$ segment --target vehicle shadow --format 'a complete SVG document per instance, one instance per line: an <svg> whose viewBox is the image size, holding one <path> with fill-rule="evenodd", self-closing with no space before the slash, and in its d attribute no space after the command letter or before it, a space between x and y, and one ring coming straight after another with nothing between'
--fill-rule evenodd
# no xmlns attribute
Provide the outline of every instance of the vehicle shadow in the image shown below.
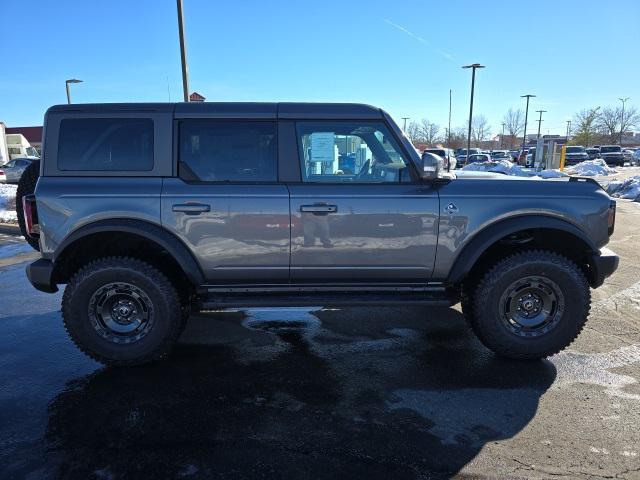
<svg viewBox="0 0 640 480"><path fill-rule="evenodd" d="M212 477L251 478L446 478L460 471L487 442L509 438L521 431L535 415L540 397L554 381L557 371L549 361L525 362L503 361L486 352L469 332L459 312L448 308L428 314L417 308L350 309L335 311L283 310L267 309L249 312L247 316L225 313L195 318L172 357L155 365L126 369L106 368L73 382L50 403L46 435L48 463L60 478Z"/></svg>

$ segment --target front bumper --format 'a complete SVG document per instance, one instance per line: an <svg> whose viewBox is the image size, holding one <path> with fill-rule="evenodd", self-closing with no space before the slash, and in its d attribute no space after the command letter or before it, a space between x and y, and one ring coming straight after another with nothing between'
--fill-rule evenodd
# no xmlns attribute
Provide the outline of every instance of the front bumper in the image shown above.
<svg viewBox="0 0 640 480"><path fill-rule="evenodd" d="M58 291L57 285L52 281L53 273L53 263L49 260L41 258L26 266L26 275L32 285L38 290L48 293L54 293Z"/></svg>
<svg viewBox="0 0 640 480"><path fill-rule="evenodd" d="M589 262L591 276L590 283L593 288L597 288L603 284L605 279L615 272L619 264L619 257L611 250L607 248L602 248L600 251L592 255Z"/></svg>

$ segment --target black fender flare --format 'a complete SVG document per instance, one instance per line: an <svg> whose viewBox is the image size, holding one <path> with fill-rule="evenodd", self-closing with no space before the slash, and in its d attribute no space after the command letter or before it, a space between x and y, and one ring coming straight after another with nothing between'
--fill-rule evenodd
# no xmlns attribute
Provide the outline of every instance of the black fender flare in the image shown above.
<svg viewBox="0 0 640 480"><path fill-rule="evenodd" d="M55 266L55 261L63 255L66 249L75 242L89 235L105 232L122 232L138 235L157 244L169 253L177 262L191 283L196 287L205 283L203 273L196 259L184 243L172 233L158 225L144 220L121 218L95 221L78 228L65 238L63 242L57 247L53 255L53 261Z"/></svg>
<svg viewBox="0 0 640 480"><path fill-rule="evenodd" d="M533 229L540 229L561 230L578 238L588 247L587 255L598 252L598 248L584 231L570 222L556 217L535 214L507 218L484 228L471 239L465 246L454 262L447 279L450 284L459 284L471 270L480 257L489 247L502 238L519 231Z"/></svg>

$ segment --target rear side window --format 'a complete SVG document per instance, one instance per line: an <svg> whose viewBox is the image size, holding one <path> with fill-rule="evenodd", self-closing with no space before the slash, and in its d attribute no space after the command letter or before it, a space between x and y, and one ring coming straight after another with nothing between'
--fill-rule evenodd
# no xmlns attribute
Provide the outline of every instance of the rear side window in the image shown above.
<svg viewBox="0 0 640 480"><path fill-rule="evenodd" d="M180 175L182 179L207 182L275 182L277 178L277 163L276 123L267 121L228 121L196 119L181 121L179 131L180 145L179 149Z"/></svg>
<svg viewBox="0 0 640 480"><path fill-rule="evenodd" d="M118 118L84 118L80 119L65 119L61 121L58 149L58 169L65 171L149 171L153 169L154 162L153 153L154 144L153 123L152 119Z"/></svg>

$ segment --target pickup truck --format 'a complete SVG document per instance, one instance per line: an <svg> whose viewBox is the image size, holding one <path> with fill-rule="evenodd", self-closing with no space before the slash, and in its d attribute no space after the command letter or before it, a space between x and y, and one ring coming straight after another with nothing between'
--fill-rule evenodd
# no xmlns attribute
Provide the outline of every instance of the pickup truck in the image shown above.
<svg viewBox="0 0 640 480"><path fill-rule="evenodd" d="M498 355L519 359L535 359L552 355L569 345L585 325L590 307L590 288L599 287L618 265L618 257L605 247L614 229L616 205L596 182L586 179L531 180L477 172L444 172L441 157L428 153L419 155L391 117L384 110L363 104L292 103L183 103L175 104L97 104L52 106L45 115L44 158L28 167L20 182L18 207L23 234L42 256L27 267L27 277L37 290L54 293L63 284L62 320L72 340L89 356L108 365L137 365L168 356L193 311L264 306L418 305L425 307L425 321L429 321L429 307L452 306L460 302L465 317L481 342ZM353 171L344 169L339 158L353 154Z"/></svg>

